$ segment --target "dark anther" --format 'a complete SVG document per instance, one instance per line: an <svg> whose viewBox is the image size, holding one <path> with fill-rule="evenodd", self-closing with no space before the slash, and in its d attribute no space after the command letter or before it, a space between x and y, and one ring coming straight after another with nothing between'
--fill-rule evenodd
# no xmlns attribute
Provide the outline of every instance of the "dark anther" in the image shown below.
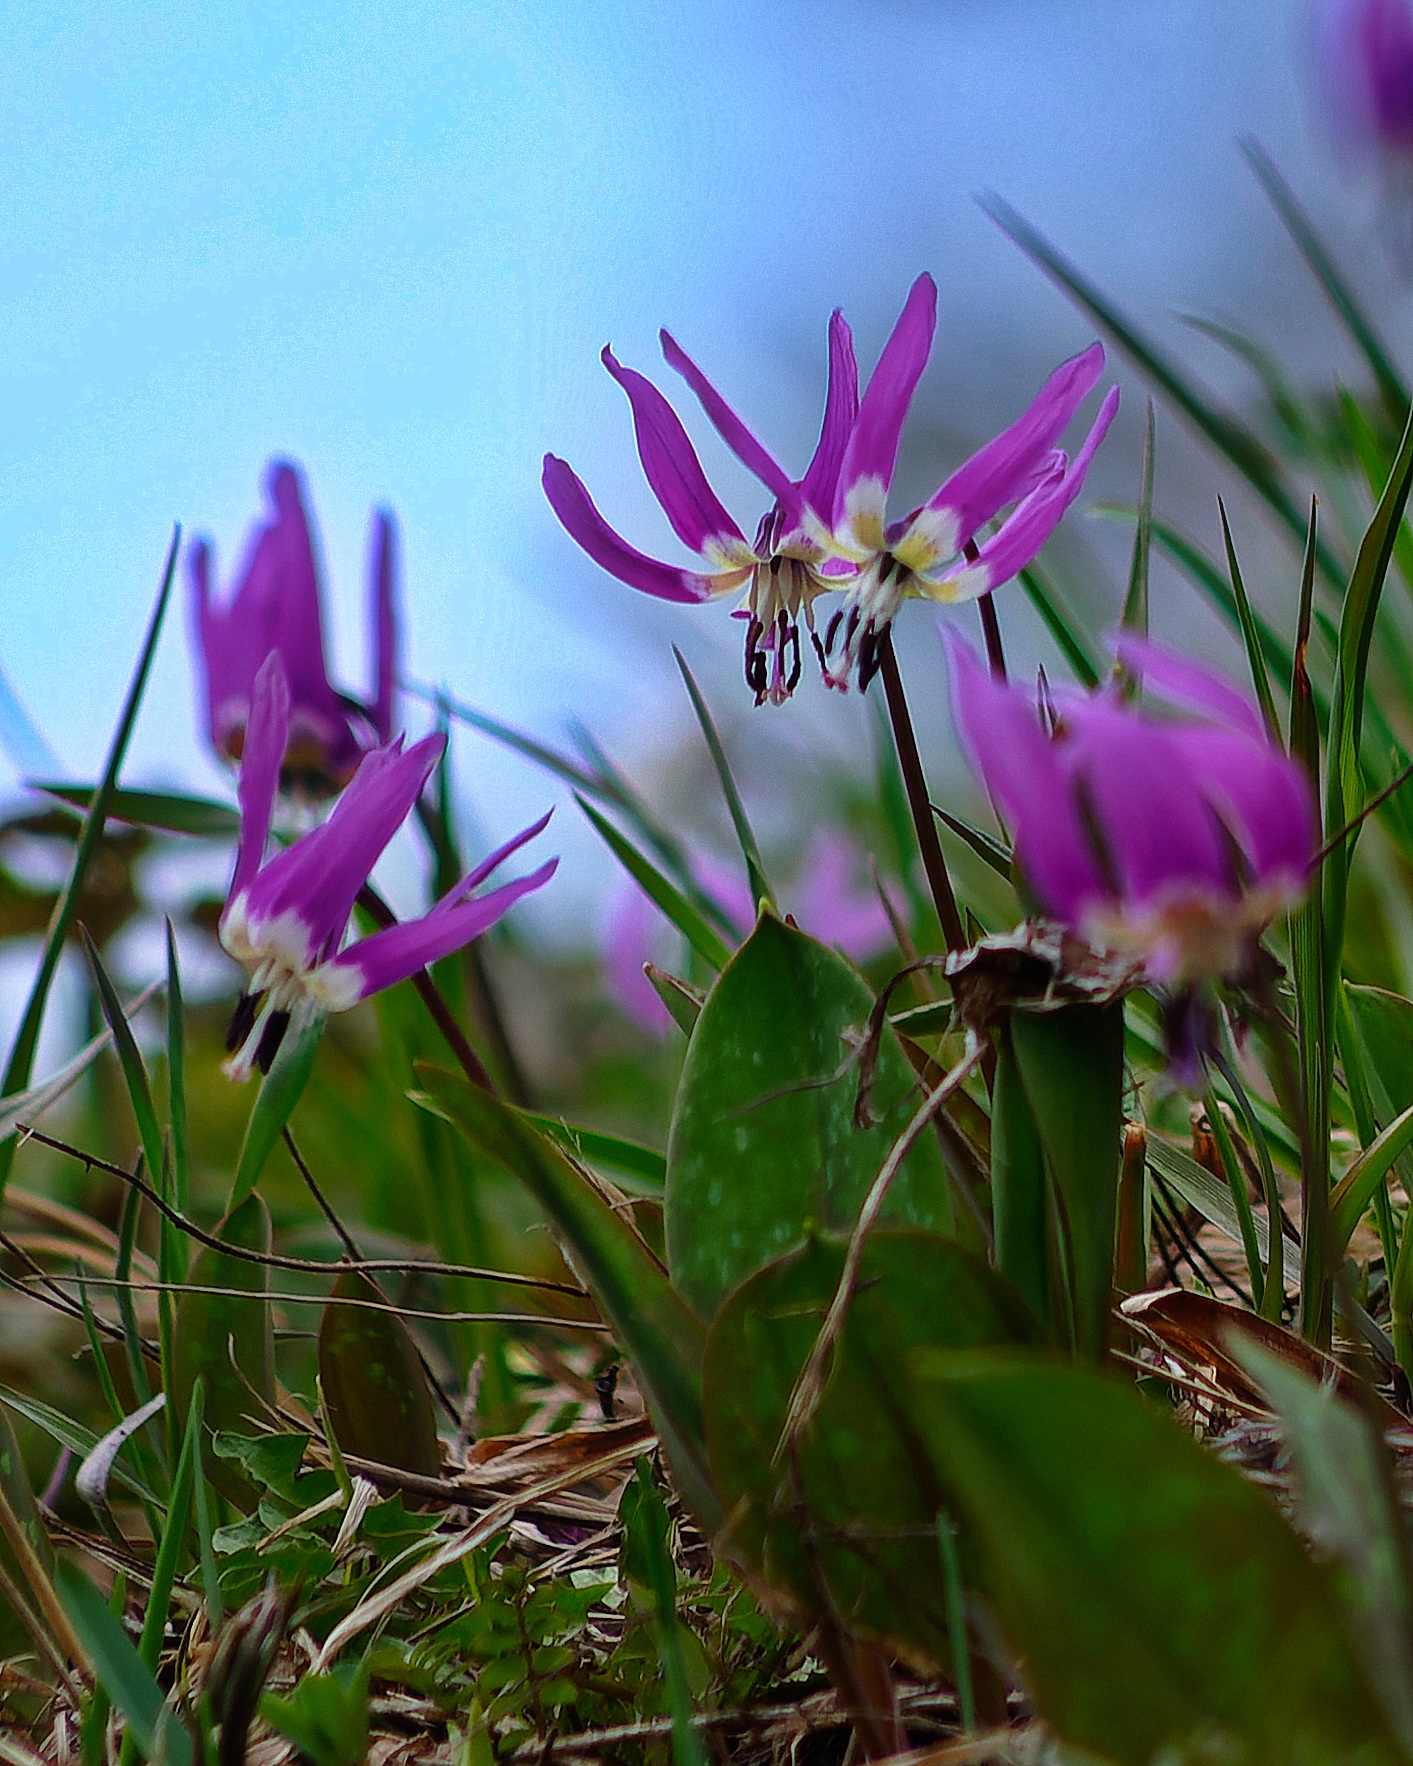
<svg viewBox="0 0 1413 1766"><path fill-rule="evenodd" d="M852 644L859 625L862 610L856 605L850 611L844 641L845 651L849 649Z"/></svg>
<svg viewBox="0 0 1413 1766"><path fill-rule="evenodd" d="M748 686L755 695L757 706L762 702L767 690L767 657L758 647L762 629L761 621L752 617L747 630L745 657L745 677Z"/></svg>
<svg viewBox="0 0 1413 1766"><path fill-rule="evenodd" d="M828 674L828 660L825 648L817 631L810 629L810 637L819 661L822 673Z"/></svg>
<svg viewBox="0 0 1413 1766"><path fill-rule="evenodd" d="M783 560L778 554L769 560L769 569L772 577L778 576Z"/></svg>
<svg viewBox="0 0 1413 1766"><path fill-rule="evenodd" d="M871 619L859 640L858 680L860 692L864 692L881 665L880 645L887 626L876 632Z"/></svg>
<svg viewBox="0 0 1413 1766"><path fill-rule="evenodd" d="M290 1013L279 1011L271 1013L263 1031L256 1051L255 1064L263 1075L268 1074L289 1026Z"/></svg>
<svg viewBox="0 0 1413 1766"><path fill-rule="evenodd" d="M832 653L839 626L843 618L843 608L835 611L828 625L821 654L822 660L826 660Z"/></svg>
<svg viewBox="0 0 1413 1766"><path fill-rule="evenodd" d="M233 1053L243 1045L253 1028L264 993L253 994L242 992L238 999L226 1034L225 1045L227 1053Z"/></svg>
<svg viewBox="0 0 1413 1766"><path fill-rule="evenodd" d="M786 686L786 694L792 694L799 682L802 671L802 665L798 626L793 624L788 630L788 643L792 650L792 662Z"/></svg>
<svg viewBox="0 0 1413 1766"><path fill-rule="evenodd" d="M615 1414L615 1397L619 1374L619 1364L613 1363L595 1377L594 1385L604 1420L611 1420Z"/></svg>

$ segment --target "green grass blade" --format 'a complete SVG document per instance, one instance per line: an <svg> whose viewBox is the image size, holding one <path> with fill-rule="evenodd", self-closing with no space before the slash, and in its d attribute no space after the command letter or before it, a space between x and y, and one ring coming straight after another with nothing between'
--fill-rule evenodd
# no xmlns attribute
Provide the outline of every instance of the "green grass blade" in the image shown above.
<svg viewBox="0 0 1413 1766"><path fill-rule="evenodd" d="M1056 591L1036 565L1032 565L1019 572L1019 581L1032 605L1040 615L1071 671L1082 685L1092 689L1100 683L1100 668L1092 652L1075 628L1074 623L1059 603Z"/></svg>
<svg viewBox="0 0 1413 1766"><path fill-rule="evenodd" d="M100 1438L96 1432L70 1418L61 1411L28 1394L0 1384L0 1400L61 1446L66 1447L81 1461L96 1447ZM158 1499L151 1488L119 1462L112 1469L112 1482L121 1485L142 1503L156 1504Z"/></svg>
<svg viewBox="0 0 1413 1766"><path fill-rule="evenodd" d="M173 533L158 594L141 651L107 757L99 787L86 816L68 879L55 904L41 959L0 1086L0 1096L8 1097L28 1088L40 1031L52 984L86 876L99 845L120 770L139 711L168 606L180 540L179 527ZM0 1142L0 1197L7 1183L14 1156L14 1141Z"/></svg>
<svg viewBox="0 0 1413 1766"><path fill-rule="evenodd" d="M661 1197L666 1179L666 1156L650 1148L620 1137L570 1125L560 1120L531 1112L524 1112L526 1119L542 1132L566 1148L582 1162L613 1172L631 1191Z"/></svg>
<svg viewBox="0 0 1413 1766"><path fill-rule="evenodd" d="M1209 601L1232 631L1239 636L1242 630L1240 613L1230 587L1219 566L1198 546L1178 530L1160 519L1155 519L1152 528L1154 543L1189 579ZM1253 610L1253 617L1270 671L1283 690L1289 692L1292 669L1290 646L1263 616ZM1096 504L1091 513L1130 522L1136 520L1136 510L1115 504Z"/></svg>
<svg viewBox="0 0 1413 1766"><path fill-rule="evenodd" d="M933 806L935 815L994 872L1009 883L1013 879L1011 850L1000 841L959 817Z"/></svg>
<svg viewBox="0 0 1413 1766"><path fill-rule="evenodd" d="M169 917L166 922L168 1105L176 1208L185 1216L189 1206L189 1138L185 1078L185 1031L184 1004L173 924Z"/></svg>
<svg viewBox="0 0 1413 1766"><path fill-rule="evenodd" d="M1146 406L1145 440L1142 461L1140 500L1129 574L1121 622L1124 628L1147 637L1149 625L1149 586L1152 528L1155 460L1155 414L1153 402L1149 399Z"/></svg>
<svg viewBox="0 0 1413 1766"><path fill-rule="evenodd" d="M707 1766L707 1757L701 1737L693 1722L693 1704L682 1646L680 1623L676 1608L676 1573L670 1549L670 1523L647 1458L638 1458L631 1493L630 1546L636 1546L652 1599L659 1654L671 1717L673 1766Z"/></svg>
<svg viewBox="0 0 1413 1766"><path fill-rule="evenodd" d="M1227 1186L1234 1205L1246 1261L1252 1299L1257 1311L1262 1312L1266 1280L1255 1232L1255 1220L1246 1186L1244 1171L1237 1158L1230 1134L1215 1093L1209 1089L1206 1099L1206 1114L1228 1182Z"/></svg>
<svg viewBox="0 0 1413 1766"><path fill-rule="evenodd" d="M685 896L605 818L576 793L576 802L624 867L649 897L682 933L692 947L713 970L719 971L730 958L730 950Z"/></svg>
<svg viewBox="0 0 1413 1766"><path fill-rule="evenodd" d="M70 1621L89 1658L100 1685L126 1720L130 1733L145 1756L152 1758L160 1740L168 1766L193 1766L190 1737L178 1721L164 1721L166 1710L162 1689L130 1641L119 1619L112 1614L96 1587L76 1565L62 1558L55 1567L55 1584Z"/></svg>
<svg viewBox="0 0 1413 1766"><path fill-rule="evenodd" d="M171 1595L190 1520L194 1486L196 1447L203 1414L203 1388L198 1381L193 1391L165 1521L156 1554L139 1647L140 1660L154 1673L158 1665L171 1601Z"/></svg>
<svg viewBox="0 0 1413 1766"><path fill-rule="evenodd" d="M1275 415L1293 439L1308 446L1315 424L1287 382L1276 358L1258 342L1235 327L1209 317L1185 314L1182 319L1188 326L1216 342L1247 365L1260 380Z"/></svg>
<svg viewBox="0 0 1413 1766"><path fill-rule="evenodd" d="M181 794L118 788L111 793L108 804L108 819L159 832L182 834L202 838L234 838L240 831L239 811L217 800ZM32 787L70 806L87 811L97 794L95 787L85 784L35 781Z"/></svg>
<svg viewBox="0 0 1413 1766"><path fill-rule="evenodd" d="M311 1075L324 1027L324 1018L317 1018L286 1033L269 1071L262 1081L247 1127L227 1208L229 1215L251 1195L267 1160L284 1131Z"/></svg>
<svg viewBox="0 0 1413 1766"><path fill-rule="evenodd" d="M1223 499L1219 495L1218 505L1233 598L1237 611L1253 684L1268 736L1275 745L1281 746L1281 734L1260 634L1245 587Z"/></svg>
<svg viewBox="0 0 1413 1766"><path fill-rule="evenodd" d="M746 866L753 904L758 908L763 902L773 908L774 899L755 837L734 779L713 717L681 651L675 645L673 652L686 686L721 786Z"/></svg>
<svg viewBox="0 0 1413 1766"><path fill-rule="evenodd" d="M1240 146L1295 245L1368 364L1391 422L1402 427L1408 414L1410 395L1374 328L1341 275L1332 256L1279 171L1253 136L1244 138Z"/></svg>
<svg viewBox="0 0 1413 1766"><path fill-rule="evenodd" d="M1372 496L1377 500L1387 479L1390 462L1387 451L1362 408L1349 390L1342 387L1339 392L1339 406L1351 444ZM1406 519L1399 523L1395 539L1394 557L1406 585L1413 591L1413 536Z"/></svg>
<svg viewBox="0 0 1413 1766"><path fill-rule="evenodd" d="M162 1135L145 1066L115 988L97 949L85 928L82 933L85 950L105 1020L111 1032L132 1107L145 1160L154 1181L160 1181L164 1160Z"/></svg>
<svg viewBox="0 0 1413 1766"><path fill-rule="evenodd" d="M1108 299L1011 206L993 194L980 199L983 210L1087 316L1106 331L1149 381L1163 393L1246 480L1287 529L1296 537L1303 537L1305 525L1273 455L1251 430L1217 408L1196 390L1184 373L1129 321ZM1339 572L1333 560L1321 555L1321 571L1332 584L1338 581Z"/></svg>

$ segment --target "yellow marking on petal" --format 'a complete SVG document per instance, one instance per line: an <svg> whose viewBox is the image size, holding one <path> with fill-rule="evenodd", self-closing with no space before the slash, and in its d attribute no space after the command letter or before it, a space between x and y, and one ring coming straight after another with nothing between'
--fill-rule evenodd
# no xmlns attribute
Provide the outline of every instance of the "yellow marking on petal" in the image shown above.
<svg viewBox="0 0 1413 1766"><path fill-rule="evenodd" d="M914 579L917 584L915 593L941 605L952 605L979 599L991 589L990 570L984 565L969 566L938 581L922 577Z"/></svg>

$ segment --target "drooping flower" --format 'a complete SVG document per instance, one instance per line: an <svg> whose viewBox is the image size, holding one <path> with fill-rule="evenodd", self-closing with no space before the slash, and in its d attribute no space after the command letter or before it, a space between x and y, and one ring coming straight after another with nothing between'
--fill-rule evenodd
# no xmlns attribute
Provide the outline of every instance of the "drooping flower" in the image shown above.
<svg viewBox="0 0 1413 1766"><path fill-rule="evenodd" d="M1320 71L1337 126L1349 147L1362 152L1413 159L1413 12L1406 0L1333 0L1322 9L1319 39Z"/></svg>
<svg viewBox="0 0 1413 1766"><path fill-rule="evenodd" d="M859 963L873 957L889 944L893 932L886 912L875 891L859 880L858 850L841 828L821 828L809 842L793 886L782 902L802 929ZM637 885L626 881L611 902L604 933L603 954L605 975L612 995L627 1016L649 1032L665 1035L673 1021L644 973L644 965L667 953L661 949L667 920ZM698 881L741 928L748 928L756 912L749 886L739 867L704 858L692 865Z"/></svg>
<svg viewBox="0 0 1413 1766"><path fill-rule="evenodd" d="M275 459L267 469L266 492L271 512L252 535L232 594L223 603L213 595L211 543L199 538L188 552L196 656L205 678L209 736L219 756L235 764L243 752L255 675L272 648L280 653L290 696L290 735L281 770L283 783L310 796L326 796L346 784L366 752L392 738L397 641L395 527L391 513L378 509L373 518L370 565L371 619L375 653L373 694L366 705L338 692L327 679L319 576L301 479L292 463Z"/></svg>
<svg viewBox="0 0 1413 1766"><path fill-rule="evenodd" d="M379 857L412 809L446 746L443 735L432 735L406 748L402 737L368 751L326 821L266 859L279 776L291 732L292 699L280 651L272 649L254 678L239 776L241 830L233 879L219 925L222 946L247 970L248 984L239 1001L228 1038L230 1075L244 1080L255 1065L266 1071L287 1029L331 1012L340 1011L449 955L489 929L516 900L550 880L558 861L552 859L533 873L477 897L474 891L507 857L545 828L548 815L501 847L438 901L427 915L344 944L356 899Z"/></svg>
<svg viewBox="0 0 1413 1766"><path fill-rule="evenodd" d="M706 563L703 572L655 561L632 547L608 525L568 463L549 453L545 456L542 481L548 499L568 533L602 567L623 582L665 600L695 603L746 590L737 614L747 621L744 674L758 702L780 703L792 693L801 673L799 625L802 618L818 650L812 603L833 585L821 572L835 558L827 536L837 476L858 404L858 380L851 330L837 309L829 324L829 379L821 431L811 462L802 479L792 480L668 333L660 333L664 357L689 384L727 445L775 498L750 542L711 488L684 427L661 392L643 376L621 365L606 347L602 362L629 397L640 460L650 485L676 535Z"/></svg>
<svg viewBox="0 0 1413 1766"><path fill-rule="evenodd" d="M843 689L854 670L863 689L878 667L880 643L906 598L919 597L946 604L976 599L1006 583L1033 560L1081 489L1088 467L1118 408L1119 390L1111 387L1074 461L1055 445L1102 373L1105 353L1097 342L1054 372L1024 414L958 468L925 504L900 521L887 523L886 505L908 408L930 353L936 322L936 289L929 276L917 279L865 390L837 476L830 543L837 557L853 568L843 607L833 616L824 641L827 683ZM991 536L976 543L983 528L1009 506L1010 512Z"/></svg>
<svg viewBox="0 0 1413 1766"><path fill-rule="evenodd" d="M947 630L954 718L972 765L1012 832L1017 865L1042 911L1097 949L1137 959L1150 980L1177 993L1209 980L1247 978L1265 926L1304 894L1315 850L1316 820L1305 770L1268 738L1253 704L1216 672L1155 643L1124 637L1117 644L1118 659L1131 677L1141 677L1146 696L1167 702L1168 716L1126 702L1117 686L1047 697L1041 705L1017 686L996 682L954 631Z"/></svg>

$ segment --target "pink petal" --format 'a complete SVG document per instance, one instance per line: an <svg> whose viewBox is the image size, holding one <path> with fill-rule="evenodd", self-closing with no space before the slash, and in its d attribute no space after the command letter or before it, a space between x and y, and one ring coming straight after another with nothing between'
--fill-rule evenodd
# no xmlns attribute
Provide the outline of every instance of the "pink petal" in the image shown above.
<svg viewBox="0 0 1413 1766"><path fill-rule="evenodd" d="M955 552L1004 506L1022 499L1033 487L1033 477L1104 369L1104 350L1098 343L1056 369L1024 414L953 473L925 506L928 511L946 514L954 535L947 552Z"/></svg>
<svg viewBox="0 0 1413 1766"><path fill-rule="evenodd" d="M659 335L664 358L687 382L697 396L710 420L737 458L766 485L769 490L790 509L798 503L798 489L784 471L667 331L663 328Z"/></svg>
<svg viewBox="0 0 1413 1766"><path fill-rule="evenodd" d="M632 411L639 454L646 476L673 529L684 543L699 553L735 542L744 547L744 537L709 485L685 430L664 396L644 376L619 364L607 345L600 356L606 368L627 394Z"/></svg>
<svg viewBox="0 0 1413 1766"><path fill-rule="evenodd" d="M818 444L799 489L804 501L827 522L832 516L839 476L849 438L859 407L858 372L851 331L840 310L836 309L829 324L829 371L825 410Z"/></svg>
<svg viewBox="0 0 1413 1766"><path fill-rule="evenodd" d="M529 876L510 882L483 896L465 900L447 909L441 904L427 916L373 933L330 959L329 968L355 971L360 978L359 998L364 998L406 979L465 946L496 923L517 900L547 883L557 869L558 860L553 858Z"/></svg>
<svg viewBox="0 0 1413 1766"><path fill-rule="evenodd" d="M887 490L890 486L907 411L930 352L936 321L936 285L925 272L915 281L865 390L844 454L838 479L834 526L863 517L882 523Z"/></svg>
<svg viewBox="0 0 1413 1766"><path fill-rule="evenodd" d="M1012 827L1018 864L1046 911L1076 925L1088 905L1109 893L1079 816L1056 744L1043 733L1023 692L993 680L959 635L948 625L942 633L951 672L953 720L973 768Z"/></svg>
<svg viewBox="0 0 1413 1766"><path fill-rule="evenodd" d="M1255 704L1221 674L1199 662L1154 641L1120 631L1112 641L1115 655L1129 673L1142 680L1146 689L1170 704L1209 716L1217 722L1242 731L1264 745L1266 732Z"/></svg>
<svg viewBox="0 0 1413 1766"><path fill-rule="evenodd" d="M566 531L595 562L619 580L663 600L693 604L708 599L715 585L711 577L652 560L627 544L604 520L579 479L565 461L549 453L544 458L542 483L546 496Z"/></svg>
<svg viewBox="0 0 1413 1766"><path fill-rule="evenodd" d="M1064 472L1054 474L1031 492L980 550L975 561L956 573L951 582L965 586L966 599L994 590L1012 578L1035 558L1082 488L1088 467L1118 408L1119 390L1115 385L1106 396L1094 424L1073 463Z"/></svg>
<svg viewBox="0 0 1413 1766"><path fill-rule="evenodd" d="M289 732L290 696L280 652L273 648L256 674L246 726L238 786L241 825L235 869L230 890L231 900L249 886L258 874L269 838L272 813Z"/></svg>

